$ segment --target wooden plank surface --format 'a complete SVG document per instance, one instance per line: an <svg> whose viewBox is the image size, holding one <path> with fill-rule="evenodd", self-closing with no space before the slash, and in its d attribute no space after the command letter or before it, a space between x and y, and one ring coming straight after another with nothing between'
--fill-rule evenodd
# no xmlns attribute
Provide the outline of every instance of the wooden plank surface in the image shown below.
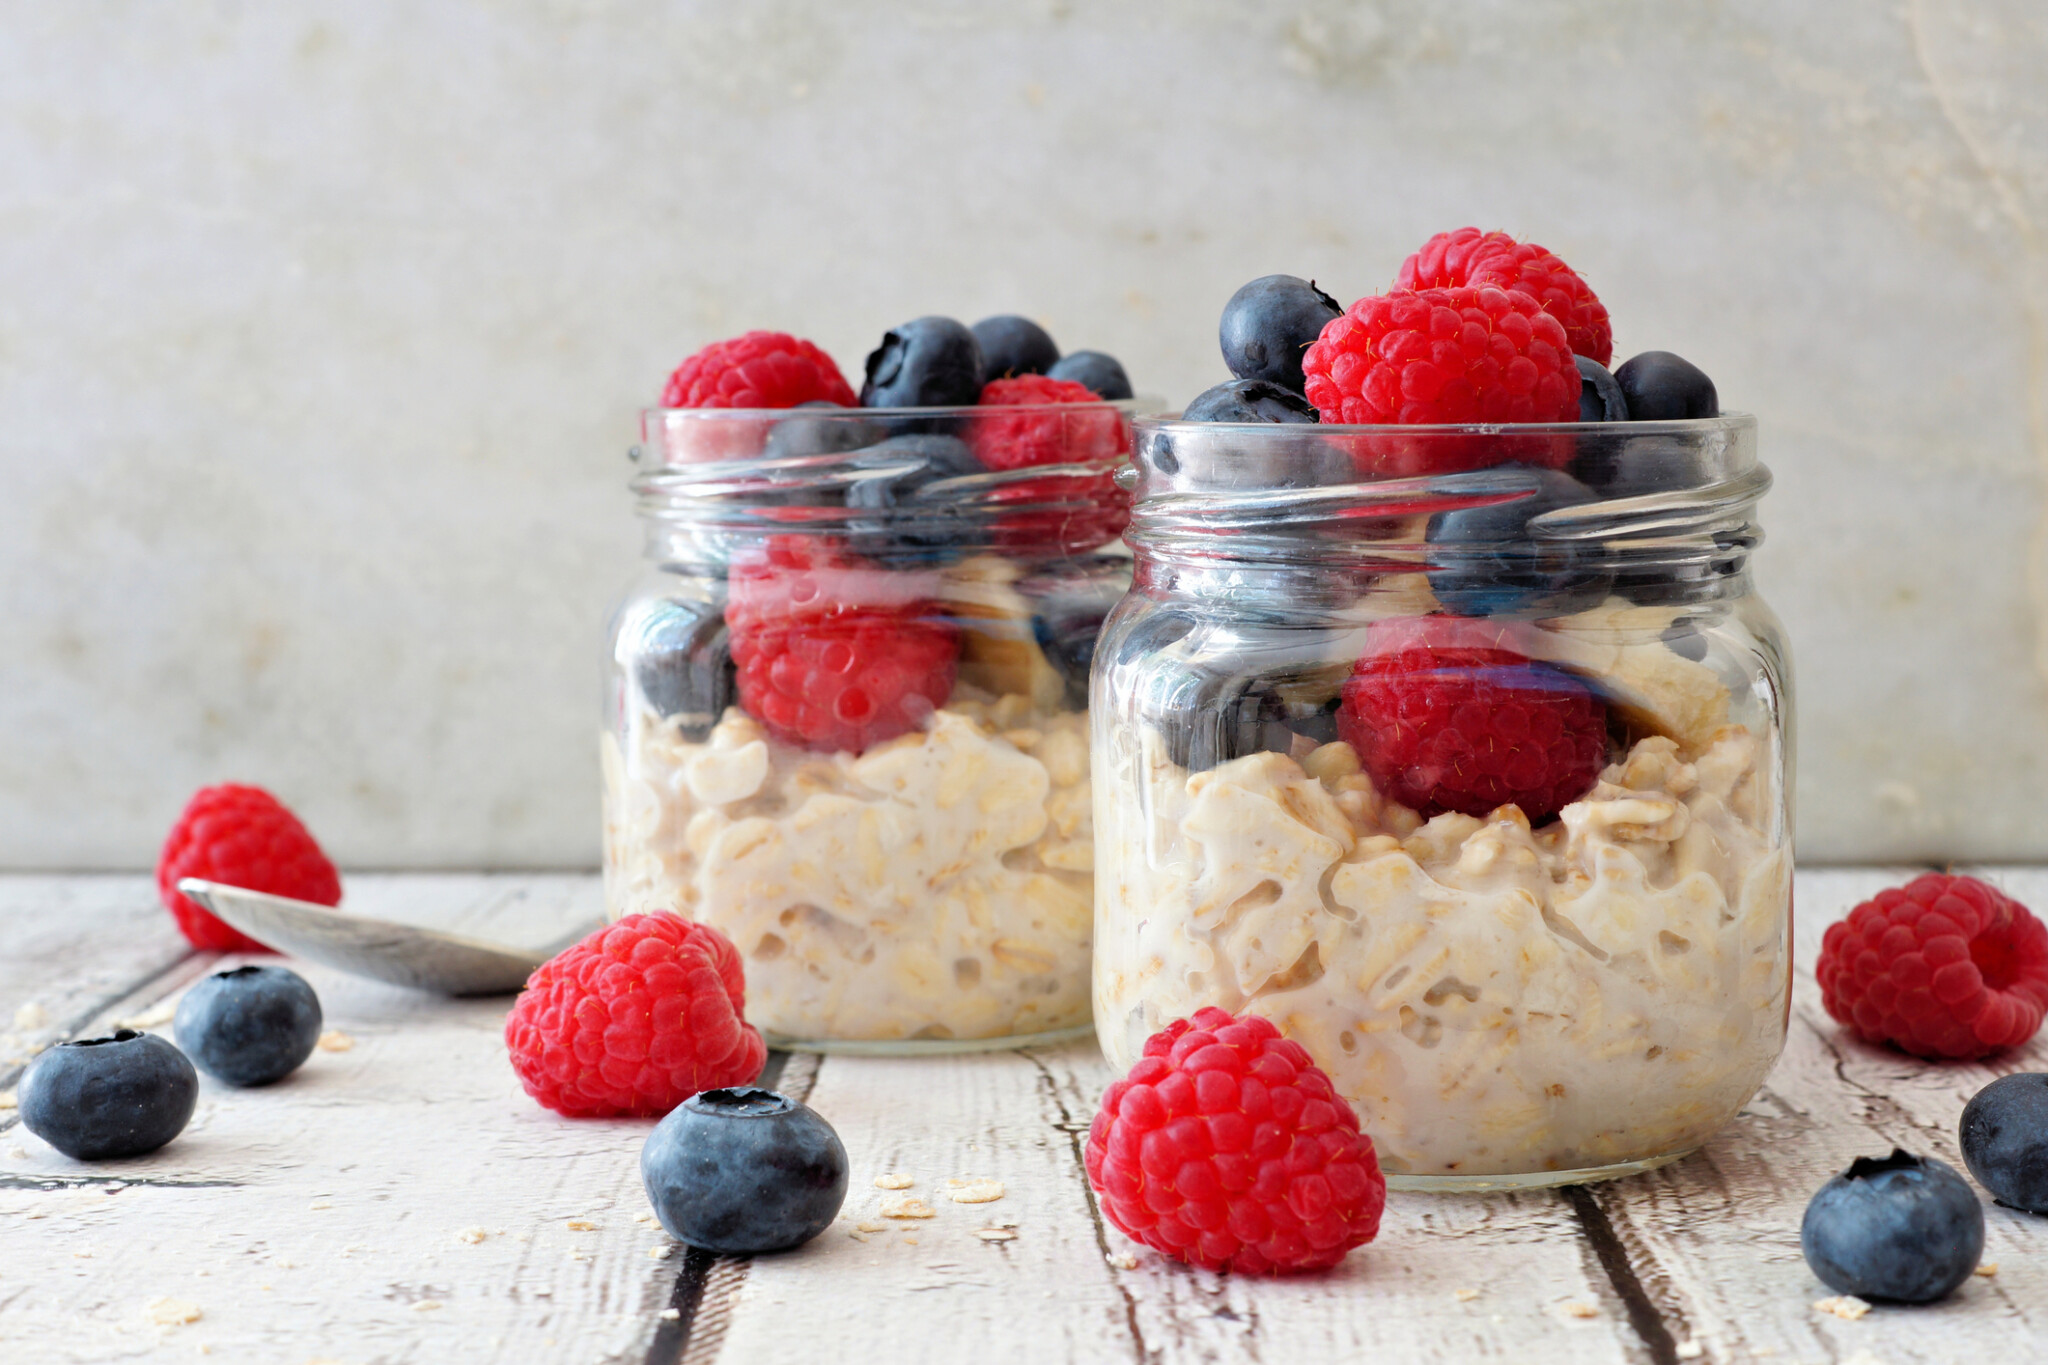
<svg viewBox="0 0 2048 1365"><path fill-rule="evenodd" d="M1328 1276L1282 1281L1232 1280L1165 1263L1099 1222L1079 1167L1079 1140L1110 1073L1092 1046L934 1059L778 1058L779 1086L807 1097L838 1128L853 1158L853 1187L840 1223L799 1253L750 1261L687 1255L647 1222L636 1157L650 1123L563 1121L526 1101L502 1057L503 1000L447 1002L298 965L350 1042L270 1090L233 1091L205 1082L195 1122L170 1148L136 1161L83 1167L53 1152L0 1113L0 1361L123 1360L631 1362L802 1360L866 1353L906 1361L1492 1360L1546 1362L1805 1361L1863 1365L2035 1358L2048 1338L2048 1220L1986 1205L1996 1277L1973 1279L1951 1302L1929 1309L1878 1308L1853 1322L1814 1311L1825 1292L1798 1257L1797 1220L1811 1191L1854 1156L1903 1145L1953 1160L1960 1104L1995 1073L2048 1066L2043 1043L1993 1066L1931 1067L1844 1039L1821 1011L1809 971L1823 926L1900 872L1802 872L1799 982L1787 1055L1740 1120L1695 1157L1645 1177L1581 1190L1481 1196L1392 1195L1381 1238ZM0 1027L29 1002L47 1019L20 1049L161 1007L218 960L183 950L141 878L0 878ZM352 909L540 943L598 907L594 877L351 877ZM955 1204L947 1180L999 1179L1000 1200ZM2048 871L1998 876L2031 904L2048 905ZM162 1297L200 1310L191 1323L155 1323L145 1306ZM921 1197L931 1219L884 1218L884 1201ZM890 1172L917 1182L900 1192L875 1187Z"/></svg>

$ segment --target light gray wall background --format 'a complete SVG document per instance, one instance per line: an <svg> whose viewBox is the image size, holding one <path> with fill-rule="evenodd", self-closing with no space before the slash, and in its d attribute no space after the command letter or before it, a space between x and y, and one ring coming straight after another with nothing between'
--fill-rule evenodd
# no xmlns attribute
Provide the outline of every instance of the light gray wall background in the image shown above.
<svg viewBox="0 0 2048 1365"><path fill-rule="evenodd" d="M596 670L606 606L638 562L622 454L669 367L706 340L759 326L812 336L853 372L885 326L920 313L1033 312L1067 345L1116 351L1144 389L1178 403L1221 376L1214 317L1238 282L1274 270L1313 275L1346 299L1377 290L1430 232L1469 222L1517 231L1574 261L1613 310L1619 351L1676 349L1715 376L1726 406L1757 412L1777 484L1759 578L1791 630L1799 661L1801 855L1822 860L2048 856L2048 415L2048 6L2028 0L1839 0L920 4L750 3L0 3L0 33L0 867L145 867L188 791L227 778L271 785L348 867L591 865L597 851Z"/></svg>

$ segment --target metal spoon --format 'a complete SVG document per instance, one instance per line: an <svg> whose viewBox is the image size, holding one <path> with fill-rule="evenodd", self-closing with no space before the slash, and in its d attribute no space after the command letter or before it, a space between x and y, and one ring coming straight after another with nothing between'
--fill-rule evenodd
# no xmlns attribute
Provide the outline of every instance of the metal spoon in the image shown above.
<svg viewBox="0 0 2048 1365"><path fill-rule="evenodd" d="M404 986L451 995L503 994L522 989L531 973L560 950L591 932L601 921L586 922L550 946L528 949L478 940L411 925L348 914L331 907L193 878L182 878L178 889L234 928L267 945L341 971Z"/></svg>

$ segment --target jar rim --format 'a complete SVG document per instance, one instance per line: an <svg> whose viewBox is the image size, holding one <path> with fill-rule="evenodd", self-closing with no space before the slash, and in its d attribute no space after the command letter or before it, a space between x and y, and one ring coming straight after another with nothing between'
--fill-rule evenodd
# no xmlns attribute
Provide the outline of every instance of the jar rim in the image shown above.
<svg viewBox="0 0 2048 1365"><path fill-rule="evenodd" d="M1656 435L1678 436L1752 430L1758 425L1754 413L1726 412L1711 418L1616 422L1413 424L1292 423L1189 421L1177 413L1144 413L1134 417L1134 426L1143 430L1184 431L1226 431L1235 435L1262 432L1297 434L1305 431L1346 434L1475 436Z"/></svg>

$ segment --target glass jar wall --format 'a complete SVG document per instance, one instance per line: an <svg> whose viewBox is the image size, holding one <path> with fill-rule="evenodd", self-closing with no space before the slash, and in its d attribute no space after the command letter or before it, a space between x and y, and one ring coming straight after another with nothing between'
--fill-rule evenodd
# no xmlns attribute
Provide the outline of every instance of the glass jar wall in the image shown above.
<svg viewBox="0 0 2048 1365"><path fill-rule="evenodd" d="M1308 1050L1358 1111L1394 1184L1420 1189L1566 1183L1642 1170L1697 1148L1751 1098L1783 1046L1791 974L1790 678L1779 626L1750 583L1751 515L1770 478L1757 462L1751 417L1686 422L1481 429L1140 422L1132 528L1137 580L1099 642L1092 711L1098 880L1094 1007L1099 1039L1113 1066L1129 1067L1149 1033L1206 1005L1267 1016Z"/></svg>
<svg viewBox="0 0 2048 1365"><path fill-rule="evenodd" d="M748 1017L777 1046L894 1052L1004 1046L1087 1031L1094 853L1086 728L1087 676L1100 620L1129 585L1129 557L1106 551L1125 523L1128 501L1111 476L1129 453L1129 405L1064 404L953 410L652 411L645 416L636 487L651 568L614 615L608 655L603 753L606 897L611 914L670 911L713 925L735 943L745 965Z"/></svg>

